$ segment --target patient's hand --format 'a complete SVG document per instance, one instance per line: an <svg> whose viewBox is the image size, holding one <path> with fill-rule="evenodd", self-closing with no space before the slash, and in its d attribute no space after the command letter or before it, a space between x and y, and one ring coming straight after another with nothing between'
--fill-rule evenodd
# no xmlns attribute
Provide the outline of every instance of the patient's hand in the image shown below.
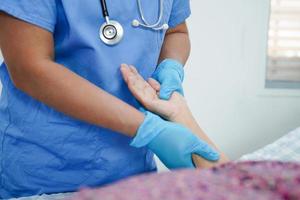
<svg viewBox="0 0 300 200"><path fill-rule="evenodd" d="M190 130L200 138L205 141L210 145L215 146L213 143L202 130L194 118L188 107L188 106L183 96L176 92L174 92L169 100L167 101L159 99L158 94L160 88L160 84L153 79L149 79L147 83L139 74L136 69L132 66L128 66L124 64L121 66L121 70L123 77L127 84L131 92L144 107L150 111L154 112L170 121L179 123L190 129ZM193 160L197 167L202 168L208 168L224 163L228 161L227 157L221 152L220 153L221 156L219 162L211 162L204 159L196 155L193 155Z"/></svg>
<svg viewBox="0 0 300 200"><path fill-rule="evenodd" d="M170 121L176 122L180 115L188 111L188 107L184 98L178 92L174 92L171 97L168 101L160 99L158 96L158 93L160 89L160 84L155 80L151 78L146 82L140 75L137 71L135 67L122 64L121 66L121 70L123 77L129 88L131 92L136 98L146 109L155 113L161 116Z"/></svg>

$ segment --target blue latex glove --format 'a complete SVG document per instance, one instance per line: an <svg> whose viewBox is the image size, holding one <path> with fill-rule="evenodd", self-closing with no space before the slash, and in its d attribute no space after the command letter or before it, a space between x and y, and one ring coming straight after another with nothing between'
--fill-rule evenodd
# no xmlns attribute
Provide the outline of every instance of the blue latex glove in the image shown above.
<svg viewBox="0 0 300 200"><path fill-rule="evenodd" d="M153 78L158 81L161 85L161 87L159 96L160 98L165 100L169 100L173 92L178 91L181 95L185 95L183 93L182 83L184 78L184 74L183 65L177 61L172 59L166 59L160 63L152 76L152 78Z"/></svg>
<svg viewBox="0 0 300 200"><path fill-rule="evenodd" d="M178 124L166 121L155 115L150 112L146 112L146 117L144 121L138 130L136 135L130 145L138 148L146 146L154 153L158 156L163 163L169 168L193 168L195 167L192 160L192 153L196 154L208 160L213 161L217 161L219 158L219 154L207 144L201 140L186 128Z"/></svg>

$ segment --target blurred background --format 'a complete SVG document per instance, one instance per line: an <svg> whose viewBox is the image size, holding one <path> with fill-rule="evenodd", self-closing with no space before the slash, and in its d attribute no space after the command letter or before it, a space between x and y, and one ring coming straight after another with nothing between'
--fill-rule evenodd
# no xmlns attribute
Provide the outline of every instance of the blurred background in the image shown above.
<svg viewBox="0 0 300 200"><path fill-rule="evenodd" d="M290 131L300 126L300 32L300 0L229 0L225 1L217 0L192 0L192 16L188 22L192 43L192 54L186 68L185 91L188 102L199 123L216 144L233 159L239 158L243 154L251 152L271 142ZM275 54L272 40L274 35L273 24L286 23L280 27L290 27L285 29L279 30L279 34L292 35L290 38L282 36L282 41L290 41L298 47L289 47L286 43L277 45L283 47ZM284 57L287 53L288 59L297 61L294 67L289 71L290 67L283 65L274 70L270 64L273 54ZM287 72L294 76L286 76ZM280 67L288 70L280 70Z"/></svg>
<svg viewBox="0 0 300 200"><path fill-rule="evenodd" d="M300 0L240 0L229 0L225 1L217 0L191 0L192 16L188 21L192 44L192 53L186 68L186 73L184 85L187 100L197 120L205 131L219 147L233 159L239 158L243 154L251 152L277 139L300 125L300 23ZM281 32L289 32L280 36Z"/></svg>

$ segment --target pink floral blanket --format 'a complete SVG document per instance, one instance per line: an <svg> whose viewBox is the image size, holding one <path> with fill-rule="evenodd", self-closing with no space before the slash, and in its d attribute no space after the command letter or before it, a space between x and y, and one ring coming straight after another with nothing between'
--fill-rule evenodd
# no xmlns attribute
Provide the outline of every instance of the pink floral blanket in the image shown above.
<svg viewBox="0 0 300 200"><path fill-rule="evenodd" d="M250 200L275 200L280 199L289 200L300 199L300 164L293 163L289 163L265 161L258 162L250 161L251 162L229 163L219 167L207 170L182 170L157 174L148 174L130 178L108 186L97 189L84 189L78 193L72 198L75 200L202 200L224 200L228 199L233 200L237 199Z"/></svg>

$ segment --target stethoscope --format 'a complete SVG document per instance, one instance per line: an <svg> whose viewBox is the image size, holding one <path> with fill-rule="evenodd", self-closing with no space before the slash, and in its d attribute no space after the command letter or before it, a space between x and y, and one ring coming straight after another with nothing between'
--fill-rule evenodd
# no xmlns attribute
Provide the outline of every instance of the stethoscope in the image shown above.
<svg viewBox="0 0 300 200"><path fill-rule="evenodd" d="M118 22L114 20L110 20L106 2L106 0L100 0L102 9L102 13L105 20L105 21L100 28L99 34L101 39L105 44L110 45L115 45L119 43L122 39L124 35L124 31L122 25ZM141 0L137 0L138 8L139 12L142 22L136 19L135 18L132 22L132 26L135 27L142 27L156 31L165 30L167 30L169 27L167 23L165 23L161 25L162 19L163 21L164 7L164 0L160 0L159 16L157 21L153 24L148 23L148 22L145 18L141 3Z"/></svg>

